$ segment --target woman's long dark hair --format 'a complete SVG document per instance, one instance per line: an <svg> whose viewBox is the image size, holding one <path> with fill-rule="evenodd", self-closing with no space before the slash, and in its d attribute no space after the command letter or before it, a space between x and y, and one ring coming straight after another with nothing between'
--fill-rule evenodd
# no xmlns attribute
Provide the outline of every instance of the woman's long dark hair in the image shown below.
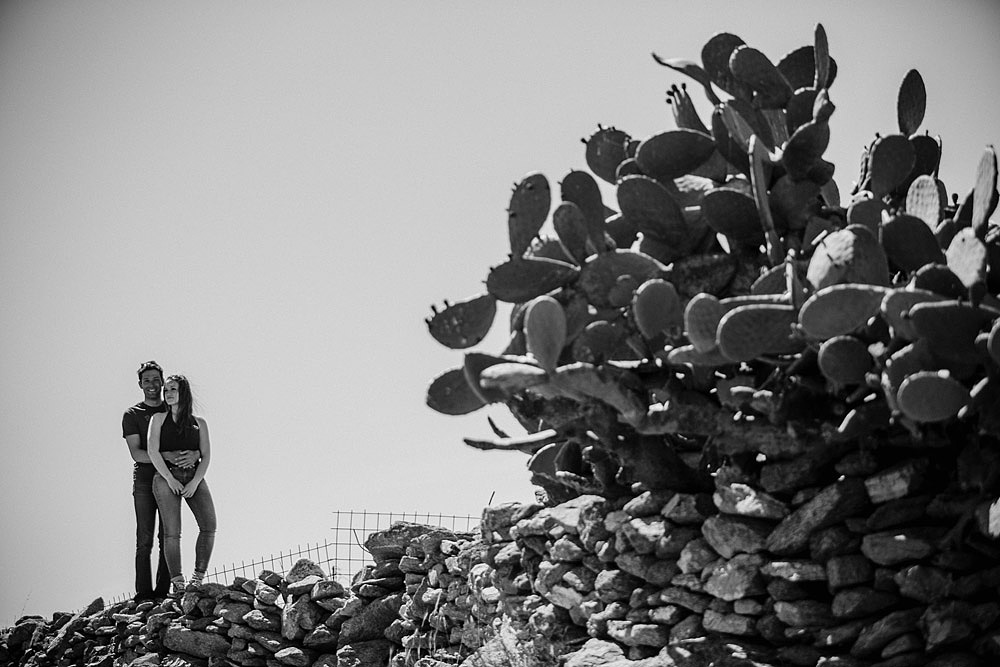
<svg viewBox="0 0 1000 667"><path fill-rule="evenodd" d="M197 423L193 413L193 398L189 380L183 375L170 375L163 384L173 381L177 383L178 387L178 415L176 421L178 428L182 431L186 431L197 427Z"/></svg>

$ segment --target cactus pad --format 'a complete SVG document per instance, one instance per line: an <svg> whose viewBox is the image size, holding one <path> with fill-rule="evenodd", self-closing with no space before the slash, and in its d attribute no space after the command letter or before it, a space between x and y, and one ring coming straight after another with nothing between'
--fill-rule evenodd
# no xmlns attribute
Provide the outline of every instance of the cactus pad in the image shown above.
<svg viewBox="0 0 1000 667"><path fill-rule="evenodd" d="M793 306L772 304L754 304L735 308L726 313L719 322L717 333L717 345L723 355L733 361L747 361L762 355L773 354L789 354L799 351L803 346L803 342L793 335L797 317L797 311Z"/></svg>
<svg viewBox="0 0 1000 667"><path fill-rule="evenodd" d="M917 304L910 309L910 317L915 333L927 341L930 347L938 357L955 362L975 362L978 356L974 341L978 334L991 325L997 314L987 309L974 307L966 303L955 300L936 302L928 302Z"/></svg>
<svg viewBox="0 0 1000 667"><path fill-rule="evenodd" d="M819 290L806 300L799 313L799 323L807 335L818 340L822 340L853 332L863 327L870 318L877 314L887 290L883 287L866 284L851 283L832 285Z"/></svg>
<svg viewBox="0 0 1000 667"><path fill-rule="evenodd" d="M488 292L498 300L513 303L524 302L563 286L575 280L579 272L578 268L565 262L539 258L512 258L505 263L493 268L488 275L486 283Z"/></svg>
<svg viewBox="0 0 1000 667"><path fill-rule="evenodd" d="M587 247L588 233L586 222L582 213L576 205L570 202L562 202L553 213L553 226L564 251L578 265L583 263L589 254Z"/></svg>
<svg viewBox="0 0 1000 667"><path fill-rule="evenodd" d="M823 239L810 260L807 271L807 280L816 291L830 285L841 283L866 283L877 286L888 286L890 282L887 259L883 250L875 237L867 228L857 225L850 225L845 228L829 234Z"/></svg>
<svg viewBox="0 0 1000 667"><path fill-rule="evenodd" d="M683 326L683 312L680 299L675 288L671 283L661 279L651 279L642 284L636 291L632 304L632 311L636 324L641 334L649 340L657 335Z"/></svg>
<svg viewBox="0 0 1000 667"><path fill-rule="evenodd" d="M752 88L741 80L734 76L730 68L730 59L734 50L746 43L739 37L729 33L718 33L709 39L703 47L701 54L702 63L705 71L713 83L723 90L737 98L749 101L753 94Z"/></svg>
<svg viewBox="0 0 1000 667"><path fill-rule="evenodd" d="M842 335L828 339L821 344L818 353L818 362L820 370L827 379L838 385L854 385L864 383L866 374L874 367L874 361L864 343L854 336Z"/></svg>
<svg viewBox="0 0 1000 667"><path fill-rule="evenodd" d="M930 227L921 219L912 215L902 214L893 217L884 222L881 227L881 242L890 263L902 271L910 273L929 263L939 263L944 261L944 255L940 248L936 237Z"/></svg>
<svg viewBox="0 0 1000 667"><path fill-rule="evenodd" d="M946 371L921 371L908 376L900 385L897 395L899 407L903 414L917 422L923 423L943 421L956 415L970 401L969 390Z"/></svg>
<svg viewBox="0 0 1000 667"><path fill-rule="evenodd" d="M540 367L524 363L508 362L489 366L482 370L479 376L479 384L483 390L501 392L506 395L516 394L527 389L547 383L549 378L547 372Z"/></svg>
<svg viewBox="0 0 1000 667"><path fill-rule="evenodd" d="M463 367L447 371L433 380L427 392L426 403L429 407L443 414L452 415L462 415L470 413L484 406L485 402L471 387L466 380Z"/></svg>
<svg viewBox="0 0 1000 667"><path fill-rule="evenodd" d="M528 353L537 360L542 368L551 372L557 365L562 349L566 342L567 326L566 316L561 304L550 296L539 296L528 305L525 315L524 330Z"/></svg>
<svg viewBox="0 0 1000 667"><path fill-rule="evenodd" d="M830 86L835 78L837 71L837 66L834 60L827 55L828 71L825 82L816 85L816 74L815 49L813 45L806 45L797 48L783 56L776 65L777 68L793 90L797 91L803 88L812 88L816 89Z"/></svg>
<svg viewBox="0 0 1000 667"><path fill-rule="evenodd" d="M930 175L922 175L913 180L906 195L905 209L908 214L918 217L932 230L936 229L941 218L943 209L947 201L947 197L942 184Z"/></svg>
<svg viewBox="0 0 1000 667"><path fill-rule="evenodd" d="M702 203L702 212L708 224L715 232L726 235L736 241L744 243L759 243L763 238L763 230L753 197L729 188L717 188L707 193Z"/></svg>
<svg viewBox="0 0 1000 667"><path fill-rule="evenodd" d="M550 186L545 176L539 173L531 173L515 186L508 210L508 230L512 255L518 257L523 254L539 231L548 216L551 200Z"/></svg>
<svg viewBox="0 0 1000 667"><path fill-rule="evenodd" d="M784 109L793 90L779 70L765 54L754 48L744 45L735 48L730 56L729 67L734 77L746 84L755 91L754 104L760 109Z"/></svg>
<svg viewBox="0 0 1000 667"><path fill-rule="evenodd" d="M562 200L577 204L586 223L588 238L593 246L595 252L601 252L606 249L604 229L605 209L599 187L593 177L589 173L573 170L560 182Z"/></svg>
<svg viewBox="0 0 1000 667"><path fill-rule="evenodd" d="M905 181L910 174L914 166L916 157L914 149L907 136L899 134L881 136L874 142L869 156L868 173L870 180L870 189L876 197L882 197L888 194Z"/></svg>
<svg viewBox="0 0 1000 667"><path fill-rule="evenodd" d="M691 298L686 307L684 313L685 331L691 343L698 352L707 353L717 348L716 334L720 320L726 313L726 309L715 296L702 292Z"/></svg>
<svg viewBox="0 0 1000 667"><path fill-rule="evenodd" d="M596 364L601 364L612 357L625 337L626 333L622 327L603 320L589 323L572 342L572 357L578 361Z"/></svg>
<svg viewBox="0 0 1000 667"><path fill-rule="evenodd" d="M486 335L492 325L496 311L496 298L489 294L483 294L455 304L447 304L444 310L435 312L432 318L426 320L431 335L441 344L453 349L463 349L478 344Z"/></svg>
<svg viewBox="0 0 1000 667"><path fill-rule="evenodd" d="M997 205L997 186L998 174L997 157L993 147L989 145L984 152L978 165L974 190L972 218L972 227L980 238L984 236L988 219Z"/></svg>
<svg viewBox="0 0 1000 667"><path fill-rule="evenodd" d="M979 283L985 282L987 271L987 259L988 255L986 245L976 237L974 228L965 228L958 231L949 246L946 254L948 267L955 274L965 287L970 288Z"/></svg>
<svg viewBox="0 0 1000 667"><path fill-rule="evenodd" d="M920 303L944 301L945 297L929 290L907 288L909 289L894 289L887 291L879 308L883 318L891 328L894 335L904 340L913 340L918 336L909 317L910 308Z"/></svg>
<svg viewBox="0 0 1000 667"><path fill-rule="evenodd" d="M912 69L905 76L900 87L897 99L897 116L899 129L902 134L908 136L915 133L923 121L926 105L926 89L922 78L917 70Z"/></svg>
<svg viewBox="0 0 1000 667"><path fill-rule="evenodd" d="M678 129L651 136L640 143L636 155L636 160L642 172L657 180L666 183L691 171L696 169L707 161L715 151L715 142L711 136L702 132L686 129Z"/></svg>
<svg viewBox="0 0 1000 667"><path fill-rule="evenodd" d="M617 250L590 257L581 270L578 283L580 288L586 295L590 303L598 308L613 307L612 296L620 277L631 276L637 286L650 279L660 277L666 273L666 267L654 259L642 253L628 250Z"/></svg>
<svg viewBox="0 0 1000 667"><path fill-rule="evenodd" d="M617 192L618 203L623 215L644 235L651 236L665 243L672 251L669 261L684 254L690 242L691 231L680 207L666 187L657 181L647 176L627 176L619 182Z"/></svg>
<svg viewBox="0 0 1000 667"><path fill-rule="evenodd" d="M586 147L585 158L588 166L595 175L613 185L616 181L616 174L619 164L627 158L626 145L632 139L626 132L612 127L607 128L600 128L586 140Z"/></svg>

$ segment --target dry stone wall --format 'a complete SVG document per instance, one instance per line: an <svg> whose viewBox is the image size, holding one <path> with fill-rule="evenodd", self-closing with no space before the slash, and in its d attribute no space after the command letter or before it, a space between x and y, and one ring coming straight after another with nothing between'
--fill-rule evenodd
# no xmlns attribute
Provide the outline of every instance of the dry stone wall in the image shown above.
<svg viewBox="0 0 1000 667"><path fill-rule="evenodd" d="M459 534L439 528L402 522L371 536L365 544L373 560L346 588L316 564L304 559L283 576L269 571L225 585L208 583L158 604L126 602L107 607L98 599L80 613L24 618L0 636L0 664L33 667L193 666L290 667L405 667L558 665L569 667L756 665L819 667L987 666L1000 663L1000 550L996 542L995 509L980 491L996 454L982 442L919 447L861 441L841 446L814 446L801 437L797 449L735 454L713 474L713 490L651 489L640 483L617 495L582 494L559 503L512 503L484 509L479 534Z"/></svg>

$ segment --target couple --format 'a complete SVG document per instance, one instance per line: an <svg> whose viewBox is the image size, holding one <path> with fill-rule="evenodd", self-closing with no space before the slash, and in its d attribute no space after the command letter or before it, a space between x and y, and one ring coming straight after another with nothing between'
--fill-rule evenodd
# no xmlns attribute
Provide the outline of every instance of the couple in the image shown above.
<svg viewBox="0 0 1000 667"><path fill-rule="evenodd" d="M164 381L162 368L153 360L139 366L138 379L145 399L124 412L122 423L123 435L135 464L133 476L133 494L136 518L136 600L163 598L170 593L181 593L186 586L181 567L180 539L181 531L181 498L185 499L192 511L199 528L195 554L195 568L190 584L200 585L205 574L214 544L216 525L215 509L210 490L204 477L210 462L210 445L207 425L204 419L192 414L193 400L189 381L182 375L172 375ZM150 562L157 512L160 516L159 537L160 556L155 589L152 580Z"/></svg>

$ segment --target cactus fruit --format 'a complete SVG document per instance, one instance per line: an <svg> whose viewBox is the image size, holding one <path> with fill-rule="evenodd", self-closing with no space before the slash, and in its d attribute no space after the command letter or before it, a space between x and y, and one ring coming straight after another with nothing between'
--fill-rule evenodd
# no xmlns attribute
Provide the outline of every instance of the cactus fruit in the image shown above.
<svg viewBox="0 0 1000 667"><path fill-rule="evenodd" d="M841 283L867 283L878 286L888 286L890 283L887 258L877 239L867 228L857 225L851 225L827 235L816 249L809 263L806 276L809 283L817 290L830 285Z"/></svg>
<svg viewBox="0 0 1000 667"><path fill-rule="evenodd" d="M433 409L444 414L453 415L462 415L470 413L484 406L485 402L472 388L466 380L463 368L456 368L445 372L436 378L429 387L426 398L426 404Z"/></svg>
<svg viewBox="0 0 1000 667"><path fill-rule="evenodd" d="M597 131L585 141L586 147L585 158L588 166L595 175L613 185L616 181L616 172L620 163L627 159L626 145L632 138L625 132L612 127L599 127Z"/></svg>
<svg viewBox="0 0 1000 667"><path fill-rule="evenodd" d="M723 355L733 361L747 361L763 355L791 354L802 349L803 341L794 336L794 328L797 318L797 311L793 306L776 304L753 304L734 308L725 314L720 320L717 331L717 345Z"/></svg>
<svg viewBox="0 0 1000 667"><path fill-rule="evenodd" d="M568 284L577 278L580 269L568 263L544 258L519 258L515 257L500 265L491 269L486 282L488 292L500 301L515 303L525 302Z"/></svg>
<svg viewBox="0 0 1000 667"><path fill-rule="evenodd" d="M539 296L529 304L525 314L524 330L528 353L535 358L543 369L550 372L555 369L566 341L567 325L565 313L561 304L551 296Z"/></svg>
<svg viewBox="0 0 1000 667"><path fill-rule="evenodd" d="M863 327L870 318L878 313L887 289L875 285L850 283L829 286L819 290L806 300L799 313L799 322L804 332L813 339L822 340L853 332Z"/></svg>
<svg viewBox="0 0 1000 667"><path fill-rule="evenodd" d="M874 367L874 361L870 354L866 345L856 337L847 335L839 335L824 341L820 346L818 353L818 362L820 370L826 378L837 385L854 385L864 383L866 374Z"/></svg>
<svg viewBox="0 0 1000 667"><path fill-rule="evenodd" d="M637 289L632 304L632 310L637 328L645 338L651 339L660 334L683 326L683 312L680 299L674 286L669 282L657 278L648 280Z"/></svg>
<svg viewBox="0 0 1000 667"><path fill-rule="evenodd" d="M453 349L463 349L478 344L489 331L496 313L496 300L491 294L482 294L454 304L445 303L445 310L438 311L432 307L435 315L425 320L432 336L441 344Z"/></svg>
<svg viewBox="0 0 1000 667"><path fill-rule="evenodd" d="M926 89L922 78L917 70L911 69L905 76L901 84L897 98L897 119L900 133L907 136L915 134L923 121L926 105Z"/></svg>
<svg viewBox="0 0 1000 667"><path fill-rule="evenodd" d="M932 230L923 220L912 215L901 214L892 217L882 223L880 230L881 234L881 242L890 264L907 273L914 271L929 263L939 263L944 261L944 255Z"/></svg>
<svg viewBox="0 0 1000 667"><path fill-rule="evenodd" d="M970 401L970 392L962 383L952 378L947 371L921 371L908 376L899 387L897 398L900 409L907 417L919 423L938 422L954 417Z"/></svg>
<svg viewBox="0 0 1000 667"><path fill-rule="evenodd" d="M551 204L551 195L549 183L545 176L539 173L532 173L515 185L508 209L508 228L511 252L514 257L521 257L539 231L547 218Z"/></svg>
<svg viewBox="0 0 1000 667"><path fill-rule="evenodd" d="M644 140L639 144L636 155L636 160L643 173L659 181L666 183L696 169L706 162L715 151L715 142L709 134L693 130L679 129L654 135Z"/></svg>

